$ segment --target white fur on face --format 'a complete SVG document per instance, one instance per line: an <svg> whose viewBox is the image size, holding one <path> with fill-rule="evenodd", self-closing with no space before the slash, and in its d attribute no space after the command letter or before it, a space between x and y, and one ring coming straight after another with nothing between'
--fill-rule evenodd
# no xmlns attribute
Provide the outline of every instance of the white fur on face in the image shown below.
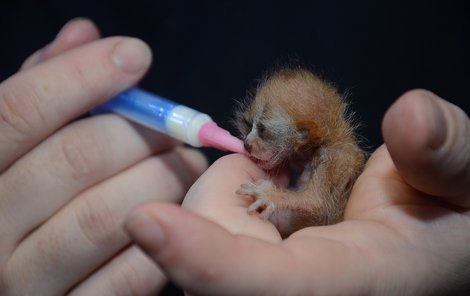
<svg viewBox="0 0 470 296"><path fill-rule="evenodd" d="M269 161L275 156L275 152L269 144L261 138L258 132L258 129L255 123L251 130L245 139L245 142L252 147L251 152L251 156L259 160L263 161Z"/></svg>
<svg viewBox="0 0 470 296"><path fill-rule="evenodd" d="M293 128L293 124L289 117L279 115L271 118L262 118L258 116L254 118L251 130L245 138L246 143L251 146L251 156L260 161L259 165L266 169L271 169L278 165L291 153L292 149L289 144L291 142L291 138L296 132ZM262 130L259 129L262 125Z"/></svg>

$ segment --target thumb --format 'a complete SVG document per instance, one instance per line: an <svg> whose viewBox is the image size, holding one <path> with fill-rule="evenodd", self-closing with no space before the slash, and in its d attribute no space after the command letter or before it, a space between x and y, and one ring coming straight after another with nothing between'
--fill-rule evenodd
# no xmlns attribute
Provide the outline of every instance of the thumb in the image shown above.
<svg viewBox="0 0 470 296"><path fill-rule="evenodd" d="M276 245L246 236L233 235L217 224L175 205L156 202L150 202L136 207L128 216L124 225L125 229L134 242L151 258L161 267L169 278L180 287L191 294L216 295L226 295L228 292L233 295L251 295L256 291L265 291L268 296L280 290L273 285L273 281L279 283L293 273L294 264L290 255Z"/></svg>
<svg viewBox="0 0 470 296"><path fill-rule="evenodd" d="M470 122L468 116L463 110L425 90L413 90L402 95L390 108L385 115L382 127L384 140L397 169L406 182L419 191L438 197L457 206L470 206Z"/></svg>

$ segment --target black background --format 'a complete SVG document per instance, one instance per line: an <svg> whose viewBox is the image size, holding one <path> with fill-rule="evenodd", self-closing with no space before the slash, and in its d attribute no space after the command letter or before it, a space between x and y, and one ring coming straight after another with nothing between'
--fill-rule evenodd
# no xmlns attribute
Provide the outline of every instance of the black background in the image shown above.
<svg viewBox="0 0 470 296"><path fill-rule="evenodd" d="M470 109L470 64L469 60L470 14L468 1L363 1L218 1L91 1L36 1L2 1L0 26L1 48L0 81L13 74L28 55L52 40L61 26L74 17L81 16L90 18L96 22L104 36L127 35L139 37L150 45L154 54L154 64L140 86L211 115L220 125L233 131L230 121L236 100L244 97L266 70L290 60L296 60L337 85L341 92L346 92L354 110L363 126L360 132L368 149L372 150L382 143L380 132L381 119L387 107L402 93L413 88L426 88L459 105L468 113ZM205 149L212 161L222 154Z"/></svg>
<svg viewBox="0 0 470 296"><path fill-rule="evenodd" d="M1 0L0 37L0 81L12 75L30 53L50 42L61 27L69 20L77 16L88 17L95 21L104 36L127 35L139 37L150 45L154 54L154 62L147 76L141 83L142 87L209 114L222 126L233 131L230 121L236 100L244 97L247 90L256 86L256 81L266 70L290 60L296 60L337 85L341 92L346 92L357 117L363 125L360 131L369 152L381 144L380 126L382 117L388 106L405 91L414 88L427 88L463 108L468 114L470 109L470 64L469 59L470 13L468 1L225 1L144 1L140 0L128 1L9 1ZM212 162L222 153L204 149Z"/></svg>

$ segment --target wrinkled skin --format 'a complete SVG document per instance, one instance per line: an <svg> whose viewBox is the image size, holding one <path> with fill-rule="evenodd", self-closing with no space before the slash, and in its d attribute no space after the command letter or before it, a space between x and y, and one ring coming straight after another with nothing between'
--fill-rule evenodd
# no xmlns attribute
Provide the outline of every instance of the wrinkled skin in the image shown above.
<svg viewBox="0 0 470 296"><path fill-rule="evenodd" d="M132 124L115 115L76 118L137 82L145 73L151 62L151 52L143 42L133 38L115 37L100 39L97 28L88 20L78 18L68 23L52 42L29 58L18 73L0 83L0 295L154 295L165 285L166 279L159 268L138 248L132 243L121 227L125 215L141 201L156 200L179 203L189 187L206 166L205 161L201 154L185 148L164 136Z"/></svg>

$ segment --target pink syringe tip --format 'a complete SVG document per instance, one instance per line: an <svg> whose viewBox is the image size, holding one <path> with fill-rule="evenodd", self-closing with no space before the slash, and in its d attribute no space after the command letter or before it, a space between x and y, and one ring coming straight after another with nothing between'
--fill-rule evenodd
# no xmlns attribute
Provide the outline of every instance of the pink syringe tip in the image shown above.
<svg viewBox="0 0 470 296"><path fill-rule="evenodd" d="M233 136L226 130L221 128L214 122L208 122L202 126L199 132L199 139L202 145L206 147L212 147L221 150L234 152L244 154L246 153L243 143L241 140Z"/></svg>

